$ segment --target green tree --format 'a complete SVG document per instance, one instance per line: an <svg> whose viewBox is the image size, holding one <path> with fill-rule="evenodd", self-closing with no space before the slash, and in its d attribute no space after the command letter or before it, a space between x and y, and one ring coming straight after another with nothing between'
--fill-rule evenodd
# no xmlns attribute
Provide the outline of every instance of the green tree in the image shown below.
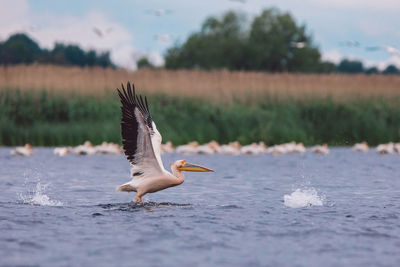
<svg viewBox="0 0 400 267"><path fill-rule="evenodd" d="M1 45L0 54L0 64L11 64L28 63L32 63L38 59L41 54L41 50L37 43L30 38L24 34L14 34L6 41Z"/></svg>
<svg viewBox="0 0 400 267"><path fill-rule="evenodd" d="M371 68L367 68L365 71L365 74L369 75L372 74L377 74L379 73L379 69L378 71L377 67L370 67Z"/></svg>
<svg viewBox="0 0 400 267"><path fill-rule="evenodd" d="M233 12L228 12L220 19L213 17L208 17L203 24L200 32L192 34L182 46L176 45L168 50L166 56L166 68L174 69L181 68L191 68L214 69L218 68L237 69L243 68L245 62L243 62L243 53L246 41L244 37L245 33L242 28L244 16Z"/></svg>
<svg viewBox="0 0 400 267"><path fill-rule="evenodd" d="M154 65L152 64L151 63L146 57L144 57L140 58L137 62L137 66L139 69L142 68L152 68L150 69L154 68Z"/></svg>
<svg viewBox="0 0 400 267"><path fill-rule="evenodd" d="M390 65L381 73L386 74L400 74L400 70L394 65Z"/></svg>
<svg viewBox="0 0 400 267"><path fill-rule="evenodd" d="M281 13L276 9L267 9L259 16L254 18L250 26L246 28L246 16L231 11L224 14L221 18L213 17L207 18L202 26L201 31L193 34L181 45L177 44L168 50L166 54L166 67L171 69L186 68L218 69L223 68L234 70L254 70L310 72L319 70L320 53L317 48L313 45L311 36L307 35L305 26L298 26L289 13ZM303 44L300 48L292 44Z"/></svg>
<svg viewBox="0 0 400 267"><path fill-rule="evenodd" d="M266 70L274 72L286 71L305 72L317 71L320 58L320 54L318 50L312 43L312 38L306 34L306 27L303 25L299 27L289 13L281 13L276 9L267 9L262 12L260 16L256 17L253 21L250 32L249 40L249 44L251 64L251 69L260 70ZM302 44L298 48L296 44Z"/></svg>
<svg viewBox="0 0 400 267"><path fill-rule="evenodd" d="M362 62L357 60L353 61L347 59L343 59L339 64L337 67L337 71L341 73L349 73L353 74L360 73L364 72L364 68Z"/></svg>

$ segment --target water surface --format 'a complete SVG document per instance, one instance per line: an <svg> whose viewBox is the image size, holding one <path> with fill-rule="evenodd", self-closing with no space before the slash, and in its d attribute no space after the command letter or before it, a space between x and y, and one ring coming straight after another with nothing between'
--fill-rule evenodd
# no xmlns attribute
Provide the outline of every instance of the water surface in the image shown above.
<svg viewBox="0 0 400 267"><path fill-rule="evenodd" d="M37 149L32 157L11 157L9 148L0 148L0 265L4 266L103 266L107 265L122 266L300 266L400 266L400 155L378 155L374 150L365 154L352 152L349 148L335 148L326 156L312 154L273 156L269 155L255 156L186 156L175 154L162 156L165 166L177 159L183 159L215 169L216 173L187 173L185 182L180 186L144 196L145 204L133 204L134 194L116 192L115 187L129 180L129 165L123 156L54 156L51 149Z"/></svg>

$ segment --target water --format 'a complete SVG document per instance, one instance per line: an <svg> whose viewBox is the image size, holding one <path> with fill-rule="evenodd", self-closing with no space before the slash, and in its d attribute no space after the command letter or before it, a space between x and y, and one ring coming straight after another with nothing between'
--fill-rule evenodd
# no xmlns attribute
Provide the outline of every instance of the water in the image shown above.
<svg viewBox="0 0 400 267"><path fill-rule="evenodd" d="M153 194L146 195L144 204L133 204L134 194L116 192L115 187L129 180L129 165L123 156L67 156L63 158L54 156L51 149L38 149L31 158L9 156L10 148L0 148L0 266L106 266L271 266L400 266L400 155L381 156L372 151L366 154L352 152L349 148L332 149L330 155L324 156L311 154L275 156L185 156L174 154L163 156L165 166L177 159L183 159L215 169L216 173L187 173L185 184Z"/></svg>

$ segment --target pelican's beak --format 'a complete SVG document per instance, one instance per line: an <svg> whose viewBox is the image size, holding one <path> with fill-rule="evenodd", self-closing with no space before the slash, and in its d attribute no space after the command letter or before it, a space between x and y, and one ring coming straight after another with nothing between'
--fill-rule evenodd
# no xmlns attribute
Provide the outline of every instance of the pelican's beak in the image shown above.
<svg viewBox="0 0 400 267"><path fill-rule="evenodd" d="M178 168L181 171L201 172L214 172L214 170L198 165L186 162L183 166Z"/></svg>

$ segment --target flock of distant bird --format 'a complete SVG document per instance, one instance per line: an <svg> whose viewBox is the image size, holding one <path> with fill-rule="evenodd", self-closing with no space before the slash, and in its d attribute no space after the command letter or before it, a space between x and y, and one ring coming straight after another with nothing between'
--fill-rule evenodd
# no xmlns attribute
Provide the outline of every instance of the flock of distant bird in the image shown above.
<svg viewBox="0 0 400 267"><path fill-rule="evenodd" d="M291 142L267 147L264 142L254 143L243 146L237 141L221 145L215 141L200 145L196 140L187 144L174 147L172 143L169 141L161 146L161 154L174 153L189 155L201 154L208 155L216 154L233 155L259 155L267 153L272 155L295 154L302 154L307 152L307 148L301 143ZM58 147L54 148L53 153L61 157L69 154L82 155L96 155L103 154L116 155L123 154L123 149L117 144L104 142L100 145L94 146L89 140L83 144L75 147ZM400 143L395 143L391 142L386 144L381 144L376 147L377 154L400 154ZM11 151L11 155L26 156L31 156L35 149L29 144L24 145L26 146L17 147ZM324 155L329 154L329 147L326 144L314 146L308 149L313 153ZM356 152L368 152L370 148L366 142L354 144L352 150Z"/></svg>
<svg viewBox="0 0 400 267"><path fill-rule="evenodd" d="M395 56L400 57L400 50L392 46L386 45L381 45L379 46L369 46L365 47L366 52L367 51L384 51L390 54ZM350 40L342 43L340 43L340 45L350 47L361 47L360 43L357 41ZM305 48L307 46L307 42L291 42L290 45L291 47L299 49Z"/></svg>

